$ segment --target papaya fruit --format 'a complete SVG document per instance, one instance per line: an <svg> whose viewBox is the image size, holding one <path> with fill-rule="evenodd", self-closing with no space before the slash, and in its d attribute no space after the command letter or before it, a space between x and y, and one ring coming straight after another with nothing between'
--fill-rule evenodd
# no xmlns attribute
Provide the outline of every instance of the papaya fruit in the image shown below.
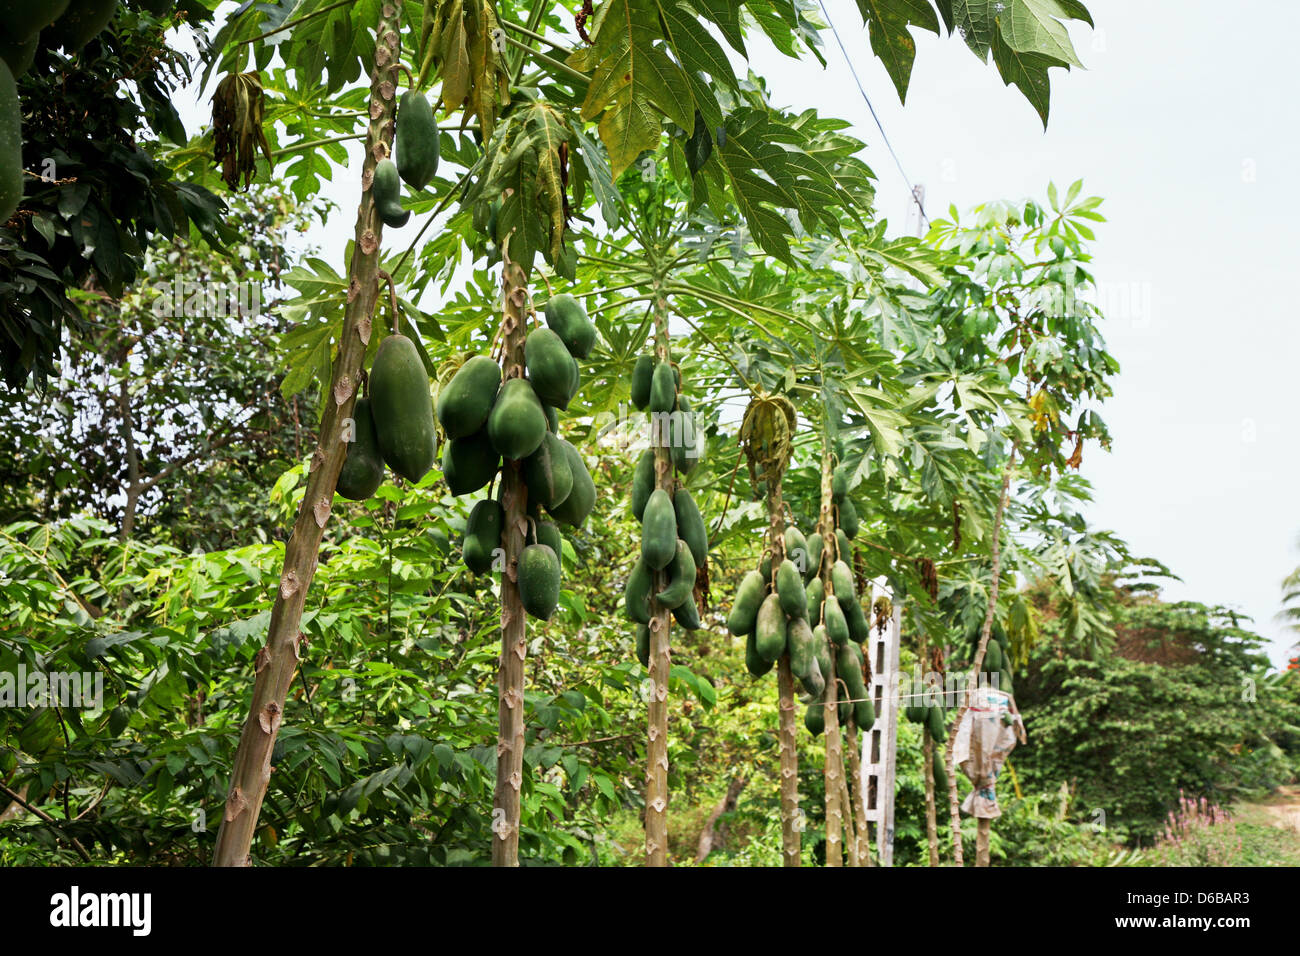
<svg viewBox="0 0 1300 956"><path fill-rule="evenodd" d="M912 704L907 706L904 710L905 717L909 722L919 724L925 722L927 715L927 710L925 706Z"/></svg>
<svg viewBox="0 0 1300 956"><path fill-rule="evenodd" d="M776 594L769 594L760 607L755 627L755 641L759 653L766 661L774 661L786 651L788 623L785 615L781 608L780 599Z"/></svg>
<svg viewBox="0 0 1300 956"><path fill-rule="evenodd" d="M938 741L946 740L946 730L943 707L935 705L927 707L927 730L933 740Z"/></svg>
<svg viewBox="0 0 1300 956"><path fill-rule="evenodd" d="M758 652L755 633L751 632L747 635L745 657L746 668L753 677L762 677L774 667L775 659L769 660L765 658Z"/></svg>
<svg viewBox="0 0 1300 956"><path fill-rule="evenodd" d="M838 560L832 565L831 581L834 594L841 608L846 609L851 605L857 603L854 593L854 582L852 572L847 563L842 560Z"/></svg>
<svg viewBox="0 0 1300 956"><path fill-rule="evenodd" d="M806 538L807 560L804 572L804 581L810 581L819 576L822 556L824 549L824 540L819 532Z"/></svg>
<svg viewBox="0 0 1300 956"><path fill-rule="evenodd" d="M860 520L856 507L851 499L846 498L839 506L839 525L848 539L855 539L858 533Z"/></svg>
<svg viewBox="0 0 1300 956"><path fill-rule="evenodd" d="M827 633L833 643L842 646L850 640L848 625L843 612L837 601L823 601L823 609L824 621Z"/></svg>
<svg viewBox="0 0 1300 956"><path fill-rule="evenodd" d="M758 613L766 588L766 581L759 571L750 571L745 576L738 587L731 611L727 620L727 628L731 634L738 636L751 634L755 627Z"/></svg>
<svg viewBox="0 0 1300 956"><path fill-rule="evenodd" d="M837 700L837 714L839 725L844 728L848 723L852 716L853 710L853 705L848 702L847 698Z"/></svg>
<svg viewBox="0 0 1300 956"><path fill-rule="evenodd" d="M834 503L839 504L846 499L849 489L849 479L851 471L846 464L840 464L833 469L832 476L832 495Z"/></svg>
<svg viewBox="0 0 1300 956"><path fill-rule="evenodd" d="M670 424L670 430L674 432L670 437L671 444L670 453L675 470L682 475L689 475L694 469L701 459L700 437L696 429L695 417L686 395L678 395L678 409L672 417L677 419L676 424Z"/></svg>
<svg viewBox="0 0 1300 956"><path fill-rule="evenodd" d="M395 473L412 482L418 482L434 464L437 450L436 430L428 377L416 346L407 336L394 334L384 339L377 350L369 376L369 396L373 421L384 461Z"/></svg>
<svg viewBox="0 0 1300 956"><path fill-rule="evenodd" d="M772 578L772 557L770 553L766 553L761 560L759 569L765 581L771 582Z"/></svg>
<svg viewBox="0 0 1300 956"><path fill-rule="evenodd" d="M870 637L870 624L867 619L861 605L857 600L852 600L845 609L845 619L849 629L849 637L858 644L864 644Z"/></svg>
<svg viewBox="0 0 1300 956"><path fill-rule="evenodd" d="M61 725L54 708L41 707L32 709L19 727L16 736L18 750L30 756L40 758L62 741Z"/></svg>
<svg viewBox="0 0 1300 956"><path fill-rule="evenodd" d="M874 703L869 697L858 701L854 705L854 721L860 731L865 732L872 730L876 717Z"/></svg>
<svg viewBox="0 0 1300 956"><path fill-rule="evenodd" d="M795 525L788 525L784 532L784 548L786 557L794 563L801 576L805 574L807 567L807 540Z"/></svg>
<svg viewBox="0 0 1300 956"><path fill-rule="evenodd" d="M69 5L69 0L40 0L36 3L29 0L0 0L0 33L15 40L24 41L36 36L41 31L63 15Z"/></svg>
<svg viewBox="0 0 1300 956"><path fill-rule="evenodd" d="M1010 670L1004 668L999 673L999 689L1014 697L1014 693L1013 676Z"/></svg>
<svg viewBox="0 0 1300 956"><path fill-rule="evenodd" d="M39 46L39 35L32 35L28 39L20 41L8 34L2 34L0 38L0 61L7 65L12 75L15 79L25 73L32 63Z"/></svg>
<svg viewBox="0 0 1300 956"><path fill-rule="evenodd" d="M815 698L820 698L825 691L825 681L816 657L814 657L807 675L799 679L804 691Z"/></svg>
<svg viewBox="0 0 1300 956"><path fill-rule="evenodd" d="M679 537L687 543L697 568L707 563L708 548L708 536L707 529L693 497L687 489L678 487L673 496L673 501Z"/></svg>
<svg viewBox="0 0 1300 956"><path fill-rule="evenodd" d="M790 619L787 630L787 651L789 655L791 672L796 678L805 679L816 666L816 657L813 645L813 632L806 618L799 616Z"/></svg>
<svg viewBox="0 0 1300 956"><path fill-rule="evenodd" d="M625 612L629 619L638 624L648 625L651 618L650 596L653 590L653 577L651 572L643 558L639 558L632 568L624 588Z"/></svg>
<svg viewBox="0 0 1300 956"><path fill-rule="evenodd" d="M22 152L21 111L15 80L7 64L0 62L0 226L7 222L16 210L23 197L24 183Z"/></svg>
<svg viewBox="0 0 1300 956"><path fill-rule="evenodd" d="M824 585L820 577L810 580L805 588L806 602L806 615L810 621L820 621L822 616L822 605L824 598Z"/></svg>
<svg viewBox="0 0 1300 956"><path fill-rule="evenodd" d="M805 728L815 737L820 736L824 731L824 703L820 700L814 700L807 705L804 717Z"/></svg>
<svg viewBox="0 0 1300 956"><path fill-rule="evenodd" d="M557 525L548 521L534 519L534 542L547 545L554 551L560 562L562 571L563 565L563 537Z"/></svg>
<svg viewBox="0 0 1300 956"><path fill-rule="evenodd" d="M677 535L675 514L671 499L664 489L656 489L651 495L646 506L642 529L642 545L641 552L649 567L655 570L664 570L672 560L676 552Z"/></svg>
<svg viewBox="0 0 1300 956"><path fill-rule="evenodd" d="M537 328L529 332L525 340L525 360L529 380L538 398L544 403L563 410L567 408L579 385L578 365L558 335L549 328Z"/></svg>
<svg viewBox="0 0 1300 956"><path fill-rule="evenodd" d="M62 16L55 20L43 38L49 46L60 46L68 53L78 51L107 27L113 18L118 5L117 0L71 0Z"/></svg>
<svg viewBox="0 0 1300 956"><path fill-rule="evenodd" d="M839 646L836 661L836 674L842 679L847 690L847 700L856 701L866 697L866 692L864 679L862 654L856 644L846 643Z"/></svg>
<svg viewBox="0 0 1300 956"><path fill-rule="evenodd" d="M543 441L536 451L523 460L521 474L528 491L529 499L548 509L558 506L567 498L572 491L574 481L569 458L560 439L548 430L544 434Z"/></svg>
<svg viewBox="0 0 1300 956"><path fill-rule="evenodd" d="M548 431L546 417L539 399L531 384L522 378L511 378L502 385L487 421L487 431L493 445L504 458L520 460L527 458L541 445Z"/></svg>
<svg viewBox="0 0 1300 956"><path fill-rule="evenodd" d="M596 488L580 452L570 443L561 438L560 442L569 461L569 469L573 479L572 488L567 497L556 507L548 509L549 513L561 523L576 528L581 528L594 507L596 496Z"/></svg>
<svg viewBox="0 0 1300 956"><path fill-rule="evenodd" d="M546 416L548 430L553 434L558 435L559 427L559 419L557 410L551 406L543 404L543 409Z"/></svg>
<svg viewBox="0 0 1300 956"><path fill-rule="evenodd" d="M652 379L655 361L652 355L646 354L638 357L634 365L630 380L631 390L630 397L633 405L639 410L645 411L649 403Z"/></svg>
<svg viewBox="0 0 1300 956"><path fill-rule="evenodd" d="M649 402L649 409L651 413L658 413L665 414L673 412L676 407L677 394L672 366L665 361L655 366L652 378Z"/></svg>
<svg viewBox="0 0 1300 956"><path fill-rule="evenodd" d="M795 618L804 617L807 612L807 598L800 574L793 561L786 557L778 568L776 585L781 608L788 617Z"/></svg>
<svg viewBox="0 0 1300 956"><path fill-rule="evenodd" d="M833 662L828 633L824 625L818 625L813 632L813 648L820 673L828 681L833 672Z"/></svg>
<svg viewBox="0 0 1300 956"><path fill-rule="evenodd" d="M560 338L572 356L578 359L586 359L590 355L597 338L597 330L576 298L566 293L561 293L550 298L545 304L544 313L547 324Z"/></svg>
<svg viewBox="0 0 1300 956"><path fill-rule="evenodd" d="M644 624L638 624L636 630L636 655L638 660L644 668L649 668L650 641L650 631L648 626Z"/></svg>
<svg viewBox="0 0 1300 956"><path fill-rule="evenodd" d="M1000 672L1003 666L1001 648L999 643L991 639L987 644L984 658L982 664L982 669L986 672Z"/></svg>
<svg viewBox="0 0 1300 956"><path fill-rule="evenodd" d="M691 631L700 629L702 625L694 600L687 600L672 610L672 615L679 625L685 629Z"/></svg>
<svg viewBox="0 0 1300 956"><path fill-rule="evenodd" d="M476 355L467 360L439 392L436 407L436 416L446 435L452 439L466 437L479 431L486 422L496 400L501 381L501 369L497 363L486 355Z"/></svg>
<svg viewBox="0 0 1300 956"><path fill-rule="evenodd" d="M368 398L358 398L354 405L352 439L347 445L346 456L335 488L341 496L352 500L364 500L372 496L382 482L384 471L383 459L378 445Z"/></svg>
<svg viewBox="0 0 1300 956"><path fill-rule="evenodd" d="M459 496L472 493L486 486L496 474L500 465L500 457L491 443L484 429L468 436L448 441L444 449L441 466L444 479L452 495Z"/></svg>
<svg viewBox="0 0 1300 956"><path fill-rule="evenodd" d="M425 188L437 172L440 157L439 133L431 104L423 94L414 90L409 90L400 97L396 118L395 142L396 154L396 165L401 179L417 191Z"/></svg>
<svg viewBox="0 0 1300 956"><path fill-rule="evenodd" d="M376 164L373 174L372 187L372 195L377 215L386 226L397 228L404 226L410 218L410 211L402 208L400 198L400 189L399 174L396 166L391 159L383 159Z"/></svg>
<svg viewBox="0 0 1300 956"><path fill-rule="evenodd" d="M475 574L486 573L491 570L497 551L501 546L501 534L504 523L504 510L499 502L494 499L484 499L477 502L472 509L467 520L462 552L464 563Z"/></svg>
<svg viewBox="0 0 1300 956"><path fill-rule="evenodd" d="M941 748L935 747L932 753L932 769L936 794L947 792L949 787L945 760Z"/></svg>
<svg viewBox="0 0 1300 956"><path fill-rule="evenodd" d="M541 620L549 620L558 604L561 580L561 575L559 559L553 549L544 544L533 544L525 547L519 557L517 572L517 583L521 604L529 615Z"/></svg>
<svg viewBox="0 0 1300 956"><path fill-rule="evenodd" d="M835 532L838 550L837 558L843 560L847 563L851 563L853 556L853 550L848 538L843 529L837 528Z"/></svg>
<svg viewBox="0 0 1300 956"><path fill-rule="evenodd" d="M656 600L669 609L675 609L686 601L691 600L695 584L696 568L688 545L679 538L676 543L676 554L668 566L668 580L664 589L656 594Z"/></svg>
<svg viewBox="0 0 1300 956"><path fill-rule="evenodd" d="M638 522L643 520L646 505L655 488L655 452L654 448L648 448L641 455L634 470L631 491L631 510Z"/></svg>

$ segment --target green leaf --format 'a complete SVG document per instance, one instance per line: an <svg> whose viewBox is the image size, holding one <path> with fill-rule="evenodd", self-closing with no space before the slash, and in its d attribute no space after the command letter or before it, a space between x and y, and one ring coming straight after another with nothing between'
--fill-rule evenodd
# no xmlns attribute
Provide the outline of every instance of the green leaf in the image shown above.
<svg viewBox="0 0 1300 956"><path fill-rule="evenodd" d="M938 20L928 0L857 0L858 8L868 29L873 52L881 60L894 83L901 102L905 101L916 49L914 40L907 29L910 23L939 34Z"/></svg>

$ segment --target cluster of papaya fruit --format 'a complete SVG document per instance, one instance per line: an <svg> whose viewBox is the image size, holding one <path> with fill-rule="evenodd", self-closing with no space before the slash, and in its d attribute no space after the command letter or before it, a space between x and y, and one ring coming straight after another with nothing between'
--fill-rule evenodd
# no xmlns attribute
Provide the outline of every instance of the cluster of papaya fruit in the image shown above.
<svg viewBox="0 0 1300 956"><path fill-rule="evenodd" d="M402 207L399 180L405 182L416 192L425 188L436 174L440 157L439 133L431 104L423 94L409 89L399 100L396 118L395 141L396 161L386 158L376 163L372 187L376 210L382 222L391 228L400 228L408 222L411 212Z"/></svg>
<svg viewBox="0 0 1300 956"><path fill-rule="evenodd" d="M943 754L947 738L945 711L940 698L940 703L933 704L915 703L906 707L904 713L906 719L913 723L920 724L933 743L932 752L932 768L937 792L946 791L948 787L947 777Z"/></svg>
<svg viewBox="0 0 1300 956"><path fill-rule="evenodd" d="M428 375L414 341L403 335L394 334L386 337L377 350L367 380L367 394L356 400L353 410L351 436L336 488L341 496L354 500L363 500L372 496L382 482L386 464L395 474L416 483L430 470L436 458L437 440Z"/></svg>
<svg viewBox="0 0 1300 956"><path fill-rule="evenodd" d="M526 377L502 378L500 365L486 355L471 356L439 392L436 415L448 439L441 464L450 493L461 497L478 491L494 481L505 460L517 467L526 491L528 530L516 572L521 601L528 614L543 620L549 619L559 602L563 540L557 523L581 528L594 506L597 491L580 452L560 435L558 410L566 409L578 389L580 377L577 360L588 356L596 341L596 330L579 303L570 294L553 295L544 308L547 326L531 329L524 341ZM478 575L494 569L506 518L500 488L496 497L489 496L475 503L468 518L461 554L467 567ZM554 521L542 518L543 508Z"/></svg>
<svg viewBox="0 0 1300 956"><path fill-rule="evenodd" d="M1013 668L1010 639L1004 628L995 618L993 622L990 637L982 664L983 672L987 674L998 674L998 688L1014 697L1013 676ZM977 627L968 636L968 659L973 662L978 648L980 632Z"/></svg>
<svg viewBox="0 0 1300 956"><path fill-rule="evenodd" d="M651 449L646 453L652 459L654 446L669 448L675 472L688 476L700 461L701 443L691 403L682 390L682 378L680 369L674 361L659 362L653 354L645 354L638 357L631 375L631 400L636 409L649 412L651 428Z"/></svg>
<svg viewBox="0 0 1300 956"><path fill-rule="evenodd" d="M61 48L69 54L79 50L107 27L116 12L119 0L0 0L0 226L9 219L21 201L24 187L22 158L21 111L15 80L30 67L42 42L48 48ZM164 15L173 4L171 0L152 0L141 5L158 15Z"/></svg>

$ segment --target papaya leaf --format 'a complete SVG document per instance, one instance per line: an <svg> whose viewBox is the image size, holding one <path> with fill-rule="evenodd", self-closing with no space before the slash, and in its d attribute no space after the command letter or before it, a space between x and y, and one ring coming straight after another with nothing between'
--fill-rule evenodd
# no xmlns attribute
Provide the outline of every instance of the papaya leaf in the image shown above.
<svg viewBox="0 0 1300 956"><path fill-rule="evenodd" d="M857 0L858 8L868 29L873 52L881 60L894 83L901 102L905 102L907 90L916 50L915 42L908 30L909 25L915 25L939 34L939 22L928 0Z"/></svg>

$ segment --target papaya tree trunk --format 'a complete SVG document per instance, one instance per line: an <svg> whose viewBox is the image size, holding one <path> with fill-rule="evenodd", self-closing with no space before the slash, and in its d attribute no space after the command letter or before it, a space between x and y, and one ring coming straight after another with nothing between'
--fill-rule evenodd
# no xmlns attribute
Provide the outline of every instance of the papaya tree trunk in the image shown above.
<svg viewBox="0 0 1300 956"><path fill-rule="evenodd" d="M962 720L969 707L969 694L975 687L990 636L1000 587L1001 557L1000 536L1009 497L1009 487L1016 456L1016 448L1014 444L1003 472L1001 491L992 527L991 554L991 579L986 616L982 625L980 640L967 683L967 697L962 702L948 736L945 761L948 777L948 794L953 840L954 863L958 866L964 866L957 784L954 763L954 743Z"/></svg>
<svg viewBox="0 0 1300 956"><path fill-rule="evenodd" d="M668 866L667 808L668 804L668 688L671 665L670 646L671 611L652 597L650 632L650 673L648 689L648 729L645 804L646 866ZM676 430L663 424L658 435L652 421L651 435L655 443L655 488L664 490L672 498L675 488L671 450L665 436L682 439L685 429ZM668 306L660 280L656 279L653 293L656 362L671 362ZM667 569L654 573L654 590L657 594L667 585Z"/></svg>
<svg viewBox="0 0 1300 956"><path fill-rule="evenodd" d="M800 865L801 843L799 817L798 773L794 681L787 648L778 659L778 694L781 820L782 824L782 857L784 867L796 867ZM773 574L785 558L784 513L781 484L782 474L767 470L763 476L768 490L768 537Z"/></svg>
<svg viewBox="0 0 1300 956"><path fill-rule="evenodd" d="M937 812L933 763L933 742L927 733L922 731L923 747L923 769L925 788L926 828L929 865L934 867L940 863L937 832ZM923 629L920 638L919 654L922 668L928 667L928 637ZM913 688L912 692L917 694L917 688Z"/></svg>
<svg viewBox="0 0 1300 956"><path fill-rule="evenodd" d="M271 756L283 715L286 696L301 656L302 633L299 628L306 598L316 569L320 544L347 449L341 438L342 424L351 417L379 291L378 275L382 227L370 191L375 165L391 153L400 43L400 4L383 4L380 15L369 99L369 123L361 174L362 194L358 209L348 291L329 399L322 414L318 443L312 455L306 490L289 538L266 643L256 656L253 694L232 767L231 780L216 841L214 866L250 866L249 850L272 771Z"/></svg>
<svg viewBox="0 0 1300 956"><path fill-rule="evenodd" d="M832 646L830 674L825 675L824 716L825 756L823 772L825 796L826 843L826 866L837 867L843 866L842 848L843 818L842 808L843 758L838 713L838 693L836 671L836 655ZM825 601L834 600L830 573L837 547L833 512L832 479L833 464L830 444L828 436L824 441L822 458L821 495L818 529L823 538L823 555L820 573L823 581Z"/></svg>
<svg viewBox="0 0 1300 956"><path fill-rule="evenodd" d="M518 561L524 547L527 522L527 490L520 474L518 462L504 458L501 474L501 501L505 513L501 541L503 557L500 592L501 618L501 652L498 669L498 722L497 769L492 820L492 862L494 866L517 867L525 740L524 697L527 644L526 618L517 585ZM503 246L502 382L523 376L528 294L526 269L508 257L508 238Z"/></svg>
<svg viewBox="0 0 1300 956"><path fill-rule="evenodd" d="M851 869L861 866L858 842L856 838L854 804L849 785L849 774L846 766L842 766L839 777L841 790L841 810L844 822L844 844L846 852L847 864ZM851 719L844 727L847 745L841 749L851 752L853 736L852 732L853 724ZM846 685L842 689L846 700L852 700Z"/></svg>
<svg viewBox="0 0 1300 956"><path fill-rule="evenodd" d="M870 853L869 832L863 784L860 744L855 723L851 721L847 727L846 744L849 766L849 786L854 826L852 831L854 836L858 866L873 866Z"/></svg>

